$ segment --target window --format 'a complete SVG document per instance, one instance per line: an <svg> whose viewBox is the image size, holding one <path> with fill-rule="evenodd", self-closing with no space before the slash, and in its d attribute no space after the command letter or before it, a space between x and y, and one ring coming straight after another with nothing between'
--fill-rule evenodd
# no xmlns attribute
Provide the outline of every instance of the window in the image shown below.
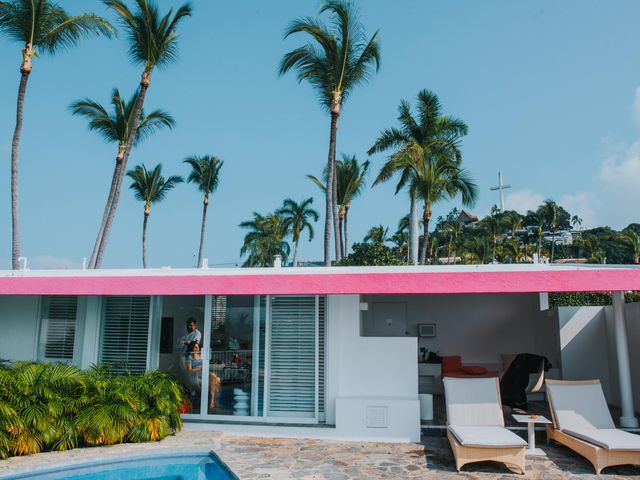
<svg viewBox="0 0 640 480"><path fill-rule="evenodd" d="M317 353L318 327L317 318L318 298L313 296L273 296L271 300L269 368L269 393L268 416L299 417L316 417L317 393L316 388L318 375L317 366Z"/></svg>
<svg viewBox="0 0 640 480"><path fill-rule="evenodd" d="M74 351L77 310L77 297L73 296L55 296L43 298L43 314L40 340L39 357L40 361L55 362L65 362L69 363L73 361Z"/></svg>
<svg viewBox="0 0 640 480"><path fill-rule="evenodd" d="M105 297L104 312L102 326L99 361L109 365L118 373L129 371L133 373L143 373L147 366L147 357L150 311L150 297Z"/></svg>

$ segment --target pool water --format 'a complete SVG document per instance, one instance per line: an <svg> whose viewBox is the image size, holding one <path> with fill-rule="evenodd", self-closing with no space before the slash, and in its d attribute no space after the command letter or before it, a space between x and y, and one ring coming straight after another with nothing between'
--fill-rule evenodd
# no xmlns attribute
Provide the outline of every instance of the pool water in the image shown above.
<svg viewBox="0 0 640 480"><path fill-rule="evenodd" d="M109 480L236 480L237 478L219 458L214 453L187 453L177 454L146 456L139 456L66 466L4 477L0 477L4 480Z"/></svg>

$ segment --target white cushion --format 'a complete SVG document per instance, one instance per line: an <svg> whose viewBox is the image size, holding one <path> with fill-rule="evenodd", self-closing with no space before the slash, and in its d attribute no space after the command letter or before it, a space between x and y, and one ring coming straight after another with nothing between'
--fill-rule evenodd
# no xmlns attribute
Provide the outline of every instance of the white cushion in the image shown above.
<svg viewBox="0 0 640 480"><path fill-rule="evenodd" d="M522 438L503 427L491 426L449 426L448 428L453 434L460 444L470 447L489 448L510 448L528 445Z"/></svg>
<svg viewBox="0 0 640 480"><path fill-rule="evenodd" d="M490 378L457 378L447 377L443 379L448 423L455 426L504 426L504 419L499 397L498 379L494 377Z"/></svg>
<svg viewBox="0 0 640 480"><path fill-rule="evenodd" d="M614 429L588 429L574 430L566 429L562 432L609 450L623 450L640 451L640 436L625 431Z"/></svg>
<svg viewBox="0 0 640 480"><path fill-rule="evenodd" d="M559 429L577 431L600 429L614 429L615 427L607 404L600 383L585 384L580 383L570 384L559 384L547 383L547 390Z"/></svg>

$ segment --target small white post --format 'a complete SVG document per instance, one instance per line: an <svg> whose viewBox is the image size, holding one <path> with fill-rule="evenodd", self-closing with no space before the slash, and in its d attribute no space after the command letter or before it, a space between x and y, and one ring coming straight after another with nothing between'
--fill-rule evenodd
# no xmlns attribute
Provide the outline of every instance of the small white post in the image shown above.
<svg viewBox="0 0 640 480"><path fill-rule="evenodd" d="M19 264L22 263L22 267L19 269L23 270L27 270L27 264L28 260L27 257L20 257L18 258Z"/></svg>
<svg viewBox="0 0 640 480"><path fill-rule="evenodd" d="M208 258L203 258L201 268L206 269L208 268Z"/></svg>
<svg viewBox="0 0 640 480"><path fill-rule="evenodd" d="M274 260L273 267L276 268L281 268L282 266L282 258L280 254L276 254L278 255L275 255Z"/></svg>
<svg viewBox="0 0 640 480"><path fill-rule="evenodd" d="M621 405L621 409L620 426L628 428L635 428L639 427L638 420L635 416L633 398L627 337L625 313L625 305L624 292L620 291L614 291L612 295L616 349Z"/></svg>
<svg viewBox="0 0 640 480"><path fill-rule="evenodd" d="M82 259L82 270L86 270L87 264L87 259L88 258L84 257Z"/></svg>

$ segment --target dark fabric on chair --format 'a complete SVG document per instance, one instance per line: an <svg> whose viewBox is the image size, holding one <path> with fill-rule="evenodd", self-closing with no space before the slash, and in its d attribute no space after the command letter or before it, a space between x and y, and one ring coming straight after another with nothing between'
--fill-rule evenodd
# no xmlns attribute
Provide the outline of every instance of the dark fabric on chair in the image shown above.
<svg viewBox="0 0 640 480"><path fill-rule="evenodd" d="M525 353L523 354L518 354L512 362L500 381L500 387L502 404L516 408L527 409L527 401L526 390L529 383L529 375L540 372L540 367L544 361L544 371L548 371L551 365L547 358L540 355Z"/></svg>

